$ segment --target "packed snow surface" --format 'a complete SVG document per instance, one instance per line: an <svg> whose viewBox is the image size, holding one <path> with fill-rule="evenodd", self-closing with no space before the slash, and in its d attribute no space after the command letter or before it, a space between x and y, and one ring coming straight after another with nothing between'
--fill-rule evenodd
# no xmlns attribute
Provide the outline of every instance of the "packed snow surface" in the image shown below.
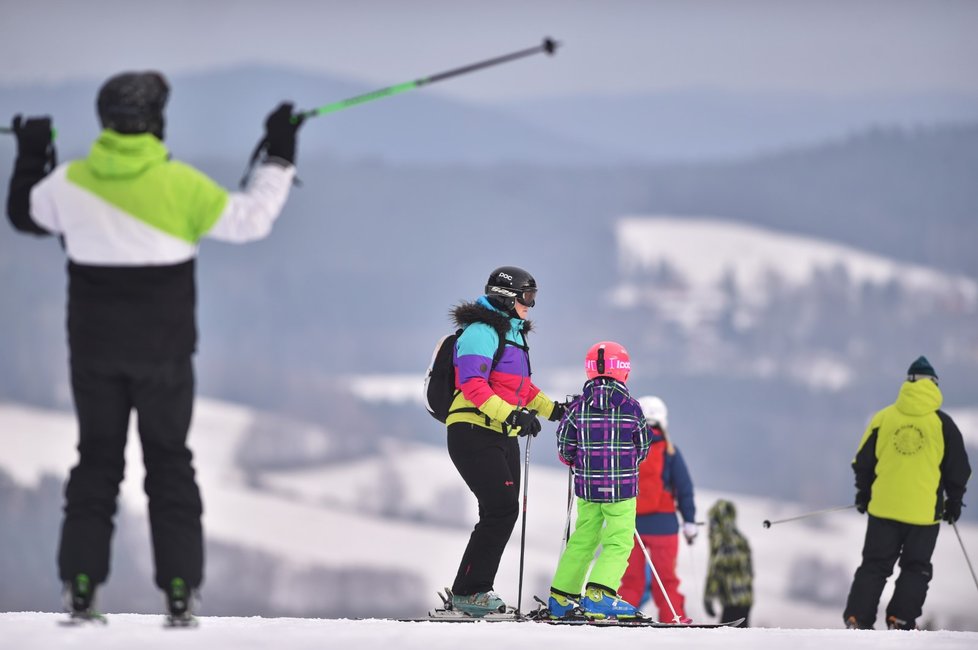
<svg viewBox="0 0 978 650"><path fill-rule="evenodd" d="M203 617L199 627L191 629L164 629L161 616L125 614L113 615L108 625L61 626L64 615L33 613L0 613L0 638L8 648L26 649L93 648L100 650L173 650L247 650L251 649L300 650L395 648L399 650L520 649L559 648L563 650L606 648L636 648L718 650L821 650L826 649L906 650L926 647L930 650L975 649L978 645L978 632L913 632L783 629L608 629L554 626L538 623L409 623L372 619L367 620Z"/></svg>

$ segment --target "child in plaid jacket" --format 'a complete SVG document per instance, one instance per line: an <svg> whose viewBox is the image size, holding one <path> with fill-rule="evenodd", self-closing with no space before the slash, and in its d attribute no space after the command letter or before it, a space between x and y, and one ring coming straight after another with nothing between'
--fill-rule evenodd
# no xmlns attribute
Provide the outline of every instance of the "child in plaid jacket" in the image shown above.
<svg viewBox="0 0 978 650"><path fill-rule="evenodd" d="M578 604L585 615L594 618L636 616L636 608L617 597L617 591L626 568L634 536L639 463L647 456L650 443L645 418L637 401L631 397L625 384L630 367L627 351L616 342L601 342L592 347L586 359L587 380L580 395L568 405L557 429L558 453L561 461L573 468L578 513L576 526L561 557L552 582L549 608L551 617L561 618L571 613ZM580 596L592 560L594 561L584 599ZM595 561L594 552L600 544L603 551Z"/></svg>

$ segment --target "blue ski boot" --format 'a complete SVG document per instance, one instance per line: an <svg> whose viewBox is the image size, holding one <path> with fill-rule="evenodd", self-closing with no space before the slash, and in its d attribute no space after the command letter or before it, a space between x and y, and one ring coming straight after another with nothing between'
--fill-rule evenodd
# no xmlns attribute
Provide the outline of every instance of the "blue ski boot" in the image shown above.
<svg viewBox="0 0 978 650"><path fill-rule="evenodd" d="M588 586L581 605L585 618L600 619L612 618L617 619L636 618L638 614L637 608L619 598L616 593L604 588L593 586Z"/></svg>
<svg viewBox="0 0 978 650"><path fill-rule="evenodd" d="M506 613L506 605L495 593L491 592L481 592L470 595L463 595L453 594L451 600L452 608L469 616L476 617L482 617L491 613Z"/></svg>
<svg viewBox="0 0 978 650"><path fill-rule="evenodd" d="M560 619L570 617L578 607L578 603L562 593L551 591L548 603L548 615L550 619Z"/></svg>

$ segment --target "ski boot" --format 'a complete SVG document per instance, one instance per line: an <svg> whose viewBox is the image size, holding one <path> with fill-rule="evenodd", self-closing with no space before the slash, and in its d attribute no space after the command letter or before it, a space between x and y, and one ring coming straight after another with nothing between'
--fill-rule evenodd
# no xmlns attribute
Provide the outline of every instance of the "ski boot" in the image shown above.
<svg viewBox="0 0 978 650"><path fill-rule="evenodd" d="M501 613L506 613L506 608L505 603L495 593L491 592L481 592L470 595L464 595L452 594L451 599L452 609L473 617L482 617L488 614Z"/></svg>
<svg viewBox="0 0 978 650"><path fill-rule="evenodd" d="M107 619L94 608L95 588L87 574L78 573L73 580L64 582L65 606L70 615L69 624L79 624L85 622L95 622L106 623Z"/></svg>
<svg viewBox="0 0 978 650"><path fill-rule="evenodd" d="M189 589L182 578L173 578L166 592L166 603L167 613L166 624L170 627L194 627L199 623L193 613L192 608L196 594L193 590Z"/></svg>
<svg viewBox="0 0 978 650"><path fill-rule="evenodd" d="M870 630L874 629L873 625L868 625L863 622L859 621L855 615L851 615L846 618L845 622L847 629L856 630Z"/></svg>
<svg viewBox="0 0 978 650"><path fill-rule="evenodd" d="M565 594L551 590L547 605L547 614L550 619L559 619L570 618L578 611L579 603L569 597Z"/></svg>
<svg viewBox="0 0 978 650"><path fill-rule="evenodd" d="M586 590L585 596L582 600L581 608L585 617L593 619L604 619L608 618L621 619L633 619L639 616L638 609L620 598L615 592L603 587L589 585Z"/></svg>
<svg viewBox="0 0 978 650"><path fill-rule="evenodd" d="M915 630L916 628L915 622L909 622L892 615L886 617L887 629L890 630Z"/></svg>

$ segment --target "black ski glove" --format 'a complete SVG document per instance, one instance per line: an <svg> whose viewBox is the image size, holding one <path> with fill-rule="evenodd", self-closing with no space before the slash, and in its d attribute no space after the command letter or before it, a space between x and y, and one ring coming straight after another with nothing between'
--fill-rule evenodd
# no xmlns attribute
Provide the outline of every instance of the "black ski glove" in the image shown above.
<svg viewBox="0 0 978 650"><path fill-rule="evenodd" d="M537 416L536 410L528 410L524 408L517 408L512 411L510 415L506 418L505 423L512 428L519 428L518 435L523 436L529 435L536 436L542 428Z"/></svg>
<svg viewBox="0 0 978 650"><path fill-rule="evenodd" d="M56 165L56 154L53 142L51 118L47 116L28 118L25 122L19 114L13 118L11 128L16 138L18 149L18 169L27 167L39 171L50 172Z"/></svg>
<svg viewBox="0 0 978 650"><path fill-rule="evenodd" d="M558 421L562 418L564 414L566 409L564 404L558 402L554 402L553 411L549 417L549 421Z"/></svg>
<svg viewBox="0 0 978 650"><path fill-rule="evenodd" d="M712 618L716 617L713 601L712 599L704 599L703 603L703 607L705 612L708 616Z"/></svg>
<svg viewBox="0 0 978 650"><path fill-rule="evenodd" d="M860 514L865 514L867 510L870 497L869 493L864 490L858 490L855 499L855 507Z"/></svg>
<svg viewBox="0 0 978 650"><path fill-rule="evenodd" d="M960 517L963 504L960 500L949 499L945 502L944 507L943 520L953 525Z"/></svg>
<svg viewBox="0 0 978 650"><path fill-rule="evenodd" d="M297 132L304 120L303 115L293 115L293 104L289 102L282 102L267 118L265 123L266 135L265 133L266 150L269 157L275 157L286 161L291 164L295 165Z"/></svg>

